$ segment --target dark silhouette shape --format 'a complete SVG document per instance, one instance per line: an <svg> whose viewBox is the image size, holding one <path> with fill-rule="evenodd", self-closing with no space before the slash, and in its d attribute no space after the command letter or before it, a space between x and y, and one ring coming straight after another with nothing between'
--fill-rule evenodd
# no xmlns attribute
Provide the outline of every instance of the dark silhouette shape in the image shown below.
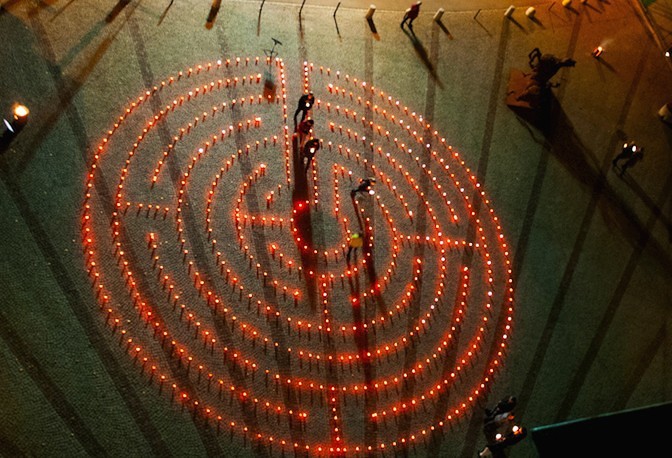
<svg viewBox="0 0 672 458"><path fill-rule="evenodd" d="M406 10L402 21L400 26L403 30L405 23L408 23L409 30L413 31L412 25L414 21L418 16L422 2L420 1L414 3L411 7Z"/></svg>
<svg viewBox="0 0 672 458"><path fill-rule="evenodd" d="M372 187L376 182L375 178L365 178L361 179L357 188L352 189L350 195L354 199L357 193L367 194L372 192Z"/></svg>
<svg viewBox="0 0 672 458"><path fill-rule="evenodd" d="M257 35L258 37L260 33L261 21L261 17L263 8L265 1L266 0L262 0L262 1L260 5L258 16L257 27Z"/></svg>
<svg viewBox="0 0 672 458"><path fill-rule="evenodd" d="M633 246L637 246L639 240L644 236L648 237L646 253L667 272L672 273L672 258L665 254L665 249L650 233L641 219L613 188L608 181L595 154L585 146L578 137L572 124L551 91L542 109L534 111L514 108L520 118L541 131L545 138L543 145L575 178L580 184L591 190L598 189L604 198L599 199L598 206L605 221L612 227L622 232L626 240L630 241ZM649 197L639 192L643 202L657 215L661 215L662 211ZM663 220L671 237L672 235L672 223L668 220Z"/></svg>
<svg viewBox="0 0 672 458"><path fill-rule="evenodd" d="M379 38L378 33L374 22L372 18L367 18L367 22L371 31L378 40Z"/></svg>
<svg viewBox="0 0 672 458"><path fill-rule="evenodd" d="M210 30L213 26L216 18L221 6L221 0L213 0L211 7L211 8L207 17L205 27Z"/></svg>
<svg viewBox="0 0 672 458"><path fill-rule="evenodd" d="M626 170L634 165L643 159L643 149L638 149L629 156L626 161L622 166L620 170L619 177L623 177Z"/></svg>
<svg viewBox="0 0 672 458"><path fill-rule="evenodd" d="M452 40L453 38L452 34L450 32L440 19L436 21L436 23L444 32L448 37L448 38Z"/></svg>
<svg viewBox="0 0 672 458"><path fill-rule="evenodd" d="M314 138L307 141L303 147L303 157L305 160L305 168L304 172L307 173L308 169L309 169L315 155L321 146L319 139Z"/></svg>
<svg viewBox="0 0 672 458"><path fill-rule="evenodd" d="M295 131L297 127L297 116L301 113L301 118L300 122L303 122L312 108L315 98L312 92L310 92L301 96L298 102L298 105L293 117L294 119Z"/></svg>
<svg viewBox="0 0 672 458"><path fill-rule="evenodd" d="M517 399L513 396L508 396L503 399L491 410L486 408L483 420L483 432L485 436L487 445L479 454L479 456L505 457L504 450L508 447L514 445L522 440L526 437L527 433L526 429L516 424L513 410L517 404Z"/></svg>
<svg viewBox="0 0 672 458"><path fill-rule="evenodd" d="M558 86L550 82L551 78L563 67L575 67L576 61L570 58L560 59L553 55L549 54L542 54L538 47L529 52L529 64L532 70L529 74L516 70L512 71L507 92L507 104L511 107L521 107L535 110L541 108L550 95L550 89Z"/></svg>
<svg viewBox="0 0 672 458"><path fill-rule="evenodd" d="M161 24L165 18L174 1L175 0L171 0L167 7L166 7L159 20L157 25L161 25Z"/></svg>
<svg viewBox="0 0 672 458"><path fill-rule="evenodd" d="M292 136L292 155L294 186L292 193L293 214L296 231L295 241L297 245L304 274L304 278L308 302L311 310L314 311L318 309L317 282L315 278L308 273L317 270L317 259L312 250L314 242L311 211L309 202L310 198L307 179L302 166L299 134L295 132ZM304 250L304 245L312 249Z"/></svg>
<svg viewBox="0 0 672 458"><path fill-rule="evenodd" d="M110 23L114 21L114 20L119 14L130 2L130 0L119 0L115 6L113 8L108 14L105 19L105 22Z"/></svg>
<svg viewBox="0 0 672 458"><path fill-rule="evenodd" d="M310 118L308 118L303 121L299 123L295 130L301 137L309 135L312 128L314 124L314 121Z"/></svg>
<svg viewBox="0 0 672 458"><path fill-rule="evenodd" d="M414 47L414 49L421 60L428 70L432 78L439 86L439 87L443 87L443 85L439 79L435 69L424 46L414 33L411 28L410 32L404 29L404 33L406 33Z"/></svg>

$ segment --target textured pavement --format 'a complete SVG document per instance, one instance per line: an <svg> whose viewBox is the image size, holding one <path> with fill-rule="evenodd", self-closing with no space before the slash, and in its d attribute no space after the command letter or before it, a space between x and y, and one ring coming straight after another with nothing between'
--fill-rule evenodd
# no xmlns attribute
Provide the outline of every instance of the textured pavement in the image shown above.
<svg viewBox="0 0 672 458"><path fill-rule="evenodd" d="M334 20L332 4L305 5L299 22L299 3L263 3L224 1L211 28L205 26L210 5L197 2L29 1L5 0L0 15L0 109L7 116L15 99L31 107L29 124L0 156L0 286L3 292L0 301L0 453L4 456L224 456L289 455L293 441L335 445L334 427L342 427L345 444L386 444L386 457L403 451L422 456L472 457L483 444L482 409L510 393L518 396L517 418L530 427L671 401L670 318L672 263L672 130L657 119L658 108L672 99L672 71L661 50L672 45L670 1L659 0L643 8L629 0L592 0L565 10L558 2L535 2L536 21L524 17L525 4L520 3L511 21L502 16L509 2L465 2L448 5L441 25L431 21L438 2L426 1L415 24L416 42L399 28L401 2L380 6L374 17L375 34L364 19L366 4L343 2ZM408 107L408 113L373 92L342 96L337 116L322 103L316 113L323 119L338 116L333 132L323 123L316 132L335 147L318 152L315 183L329 183L326 201L335 202L332 162L364 175L363 158L391 174L390 161L351 138L347 128L369 132L345 107L382 125L368 135L390 149L423 190L436 190L422 162L456 193L459 188L429 155L416 159L383 135L386 129L406 143L429 138L431 148L417 147L418 155L440 150L444 137L486 192L508 244L515 306L500 365L499 349L506 317L505 288L498 282L486 332L478 334L485 280L482 250L451 250L448 267L468 265L473 269L466 309L459 309L460 275L444 281L448 299L409 348L387 361L318 373L254 346L215 311L202 322L216 331L218 352L228 337L264 365L253 379L244 363L209 356L210 343L173 308L144 238L152 230L163 240L175 229L172 199L199 143L213 135L208 126L226 115L225 129L260 113L262 127L235 128L204 161L208 174L225 165L225 158L283 129L282 97L274 104L200 116L212 106L204 94L193 99L194 111L149 128L145 150L156 155L197 115L201 121L176 144L185 154L169 161L155 189L147 186L158 156L128 172L130 210L119 219L127 232L118 240L130 249L120 256L110 226L120 172L144 122L181 96L211 80L206 70L152 93L172 75L222 60L262 56L274 37L283 42L278 49L287 73L288 117L292 116L306 61L314 64L311 82L325 102L331 97L326 81L345 87L358 77ZM189 253L184 254L177 237L156 249L166 269L182 269L174 278L184 302L205 303L192 269L200 269L223 290L232 287L202 223L211 176L194 166L193 184L204 184L203 192L188 188L183 221ZM454 347L439 358L448 375L460 365L465 375L434 398L427 394L442 374L437 368L392 388L373 397L348 394L323 404L264 382L263 370L347 385L402 376L433 353L443 332L449 332L463 311L466 317L453 333ZM417 256L439 265L439 252L429 244L405 242L395 274L411 283L389 282L386 292L393 298L405 284L421 289L382 334L328 339L315 350L324 358L355 352L407 334L442 283L437 270L427 269L419 283L413 283L412 265ZM528 70L527 55L534 48L578 61L555 76L557 111L543 130L514 114L504 103L510 69ZM282 270L264 243L276 232L244 227L259 268L239 258L240 279L252 294L283 307L283 299L257 278L266 265L300 291L302 319L318 320L311 294L322 291L315 278ZM397 193L380 182L378 195L388 204L395 224L377 215L376 269L393 253L392 226L407 234L434 235L415 184L401 173L396 182L417 218L409 215ZM267 209L291 212L288 191L295 177L282 132L275 149L259 147L274 186L263 183L244 195L245 209L264 208L271 189L281 197ZM197 364L214 366L224 380L284 407L299 406L312 414L305 427L275 419L252 406L217 393ZM309 221L315 247L340 246L341 230L332 207L315 205ZM239 314L285 347L318 345L265 319L251 308ZM365 321L379 312L380 304L403 304L387 297L364 300L360 290L337 278L330 304L354 296L362 298ZM633 139L645 148L645 159L619 178L610 163L624 141ZM217 185L218 196L233 196L262 160L237 158L231 171L240 177ZM156 297L158 317L148 318L122 270L128 261L143 297ZM472 241L488 214L484 203L478 217L466 214L454 237ZM154 328L154 322L182 339L195 360L180 359ZM92 198L85 193L95 154L109 137L111 154L101 161ZM236 227L214 226L224 256L241 251L233 239ZM195 398L239 422L235 430L194 405ZM437 193L427 199L442 224L449 219L449 205ZM443 431L392 445L395 440L445 420ZM499 367L483 392L469 400L470 387L484 380L494 360ZM377 99L410 125L408 129L371 108ZM509 450L512 457L537 456L530 438ZM391 408L426 393L428 399L405 413L392 413ZM224 70L228 79L265 73L239 66ZM505 262L494 243L495 279L506 278ZM134 102L141 107L118 132L113 125ZM316 272L345 272L342 256ZM266 439L252 443L242 427L259 428ZM378 423L365 414L389 408L389 421ZM477 335L483 336L466 365L459 364ZM105 280L102 294L91 268L93 257ZM357 161L337 151L339 142L362 155ZM333 307L334 320L349 321L350 309ZM332 403L345 414L340 420L325 420ZM138 203L155 205L162 192L166 199L156 214ZM242 292L225 299L232 304L248 304ZM297 247L283 235L281 247L289 252ZM606 50L598 61L590 53L599 44ZM321 66L340 73L338 78L318 72ZM233 95L247 97L250 81ZM363 211L384 215L372 202ZM373 280L361 269L362 285ZM461 186L473 190L467 173ZM461 411L447 421L453 404ZM213 205L213 213L235 211ZM193 313L210 313L209 303ZM166 204L171 218L161 219ZM86 242L89 227L96 240Z"/></svg>

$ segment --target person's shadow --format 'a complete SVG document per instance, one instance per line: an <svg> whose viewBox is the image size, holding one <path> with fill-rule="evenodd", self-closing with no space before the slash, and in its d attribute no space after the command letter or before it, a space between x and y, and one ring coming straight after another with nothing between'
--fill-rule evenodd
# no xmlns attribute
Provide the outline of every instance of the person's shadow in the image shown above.
<svg viewBox="0 0 672 458"><path fill-rule="evenodd" d="M412 28L409 25L408 30L406 28L402 28L403 32L407 35L411 42L417 55L428 70L430 74L433 79L438 85L442 87L442 84L439 78L434 65L431 61L428 53L423 44L416 35Z"/></svg>
<svg viewBox="0 0 672 458"><path fill-rule="evenodd" d="M317 259L313 252L313 233L308 182L307 176L304 172L303 159L301 155L301 146L299 141L298 134L294 134L292 138L292 152L293 176L295 185L292 191L293 215L296 230L295 239L300 256L306 287L308 302L312 311L318 310L317 281L309 272L316 272L317 263ZM304 249L304 244L309 249Z"/></svg>

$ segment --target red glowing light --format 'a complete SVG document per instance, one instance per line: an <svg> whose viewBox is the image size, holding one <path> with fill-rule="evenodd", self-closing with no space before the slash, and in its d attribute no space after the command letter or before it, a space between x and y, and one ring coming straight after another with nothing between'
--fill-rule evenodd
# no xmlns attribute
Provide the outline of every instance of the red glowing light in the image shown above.
<svg viewBox="0 0 672 458"><path fill-rule="evenodd" d="M302 89L323 88L312 108L316 132L325 135L331 158L320 157L306 178L309 195L291 200L296 189L284 64L281 60L266 60L281 88L268 99L257 92L263 85L260 71L241 74L261 60L257 57L198 65L161 82L131 103L102 140L87 176L81 225L86 264L107 326L127 342L126 351L161 393L200 416L251 440L299 447L279 419L281 415L299 421L328 421L329 438L316 436L320 428L306 429L306 452L377 450L403 445L465 414L491 382L510 336L510 325L503 331L484 326L499 304L505 303L506 324L511 322L513 298L509 252L498 221L479 183L460 157L420 115L364 81L304 63ZM365 421L381 422L378 445L358 444L343 424L364 394L373 392L382 399ZM456 401L436 424L421 415L414 415L408 435L396 436L396 428L385 428L386 420L430 406L449 389ZM100 169L120 173L110 222L105 220L99 198L94 199L95 174ZM176 113L192 113L167 144L155 151L145 142ZM259 432L229 420L249 403L258 409ZM166 88L176 92L173 101L146 120L147 101ZM381 184L351 202L347 196L359 177L374 177ZM191 387L164 383L175 378L165 361L173 359L189 374ZM367 242L346 262L349 236L359 222ZM326 240L318 243L311 216L334 216L335 228L318 235ZM434 368L456 344L456 362L444 379ZM176 178L163 170L169 156L187 158ZM297 395L297 406L287 406L273 394L285 387ZM418 358L402 366L405 350L423 341ZM228 128L214 127L228 109L239 117ZM155 281L158 296L150 301L137 285ZM213 130L195 149L185 150L195 133ZM203 227L204 250L193 245L192 227ZM361 378L362 367L381 365L373 381ZM417 388L402 400L394 395L412 380ZM324 371L339 371L342 376L322 385ZM239 96L223 103L215 98L235 88ZM280 377L279 362L292 366L292 378ZM111 238L114 262L98 243ZM151 351L140 351L155 346L165 353L154 362ZM231 331L228 337L215 338L222 323ZM322 411L311 399L328 394ZM129 336L144 321L149 333ZM487 347L500 350L492 361L486 361ZM264 211L255 208L256 198L268 202ZM283 132L270 130L280 115ZM420 219L428 222L422 233L416 225ZM466 226L475 228L473 238L467 239ZM329 240L330 234L341 231L341 240ZM466 335L467 323L475 324L473 334ZM247 381L231 380L231 370ZM461 264L464 256L471 260L471 269ZM214 74L227 68L229 78ZM141 282L136 272L150 272ZM421 248L424 257L412 257ZM146 169L139 165L154 160Z"/></svg>

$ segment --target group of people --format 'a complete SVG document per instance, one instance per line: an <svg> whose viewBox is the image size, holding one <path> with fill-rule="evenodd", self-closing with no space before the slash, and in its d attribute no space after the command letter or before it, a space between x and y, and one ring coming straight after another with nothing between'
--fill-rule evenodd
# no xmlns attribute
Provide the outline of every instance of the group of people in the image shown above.
<svg viewBox="0 0 672 458"><path fill-rule="evenodd" d="M300 97L297 108L293 116L295 132L294 136L295 146L301 153L300 159L304 168L304 173L307 173L317 152L321 147L321 143L319 139L312 136L312 130L314 126L314 121L310 116L312 108L315 102L315 98L313 92L309 92ZM362 248L368 238L367 235L360 232L355 232L350 237L348 241L348 249L346 259L349 266L354 252L356 262L358 248ZM358 186L350 190L350 195L354 202L357 194L368 195L373 194L373 187L377 181L374 177L369 177L360 179Z"/></svg>
<svg viewBox="0 0 672 458"><path fill-rule="evenodd" d="M513 410L517 404L517 400L515 396L507 396L498 403L493 410L485 409L483 431L487 443L486 447L479 452L478 456L482 458L505 458L504 449L519 442L525 438L527 434L526 429L516 424Z"/></svg>
<svg viewBox="0 0 672 458"><path fill-rule="evenodd" d="M298 146L301 152L301 160L305 167L303 172L307 172L315 155L321 146L320 140L311 136L314 121L309 116L315 101L315 98L312 92L300 96L298 106L294 114L294 118L295 134L298 139ZM297 125L297 119L300 114L301 118Z"/></svg>

